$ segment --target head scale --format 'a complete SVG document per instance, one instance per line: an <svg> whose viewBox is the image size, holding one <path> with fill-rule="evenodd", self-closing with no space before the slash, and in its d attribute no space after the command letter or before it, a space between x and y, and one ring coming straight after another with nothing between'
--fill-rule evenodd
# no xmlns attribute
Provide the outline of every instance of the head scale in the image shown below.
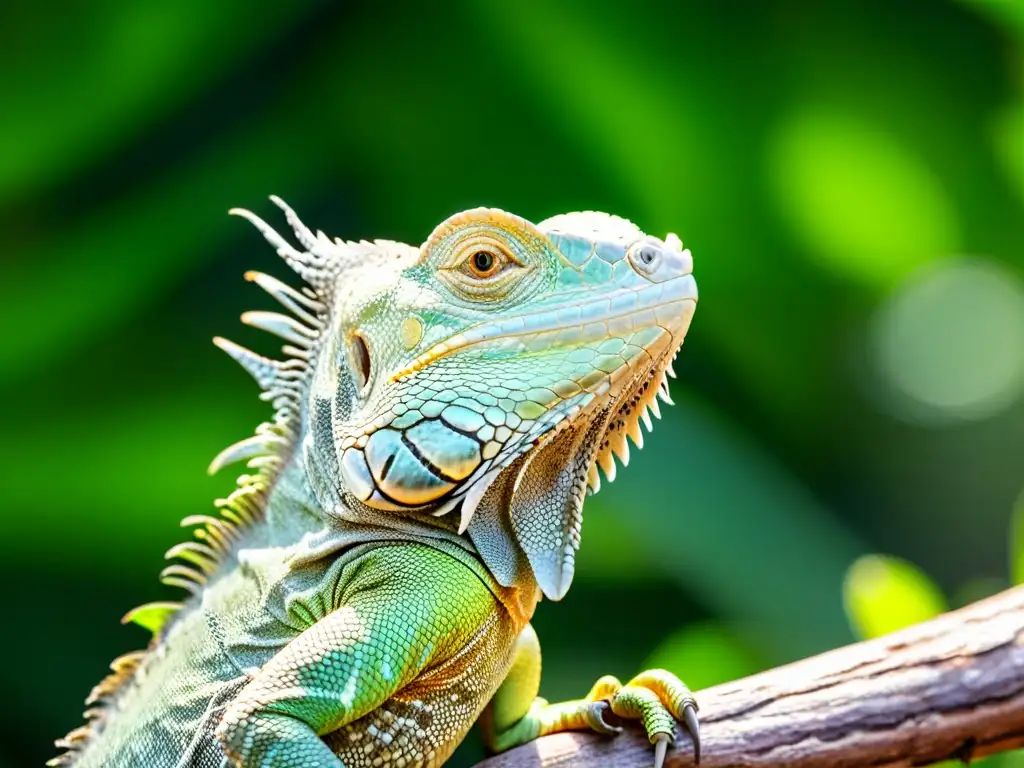
<svg viewBox="0 0 1024 768"><path fill-rule="evenodd" d="M534 579L547 596L558 600L569 587L580 534L583 495L599 488L598 466L613 480L616 456L628 462L627 436L642 445L640 421L650 426L648 408L657 412L656 396L668 397L665 375L686 334L697 298L690 254L673 234L663 241L646 235L628 221L596 212L560 215L536 225L500 210L480 208L456 214L438 226L419 250L393 242L345 243L310 231L277 199L305 252L293 248L258 218L243 211L313 290L299 293L261 275L258 280L300 319L277 315L248 320L287 339L291 362L279 363L232 346L227 349L292 412L288 429L275 432L300 440L309 481L326 511L357 516L360 509L400 515L430 515L470 538L497 579L506 585Z"/></svg>

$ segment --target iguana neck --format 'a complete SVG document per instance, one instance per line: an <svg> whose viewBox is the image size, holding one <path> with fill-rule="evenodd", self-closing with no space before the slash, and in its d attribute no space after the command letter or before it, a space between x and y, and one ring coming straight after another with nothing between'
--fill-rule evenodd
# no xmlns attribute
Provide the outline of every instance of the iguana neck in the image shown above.
<svg viewBox="0 0 1024 768"><path fill-rule="evenodd" d="M480 530L488 529L486 537L459 535L451 517L383 512L349 500L346 494L316 492L318 473L309 469L306 464L309 454L300 449L294 450L278 472L267 495L261 529L242 546L263 543L270 546L295 546L299 558L328 557L346 547L361 542L386 540L415 541L433 545L463 559L470 557L480 564L478 570L499 594L499 599L524 623L529 620L540 597L540 591L524 556L513 557L519 564L510 568L509 554L517 548L508 515L501 515L500 483L496 485L493 503L481 502Z"/></svg>

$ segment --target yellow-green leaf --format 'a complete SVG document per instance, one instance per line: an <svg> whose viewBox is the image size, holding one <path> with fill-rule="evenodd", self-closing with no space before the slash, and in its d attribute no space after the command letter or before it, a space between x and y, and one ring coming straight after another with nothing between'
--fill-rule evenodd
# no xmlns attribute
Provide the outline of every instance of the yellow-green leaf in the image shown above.
<svg viewBox="0 0 1024 768"><path fill-rule="evenodd" d="M929 619L947 610L946 600L939 589L926 574L910 563L894 557L869 554L858 559L847 572L844 587L844 603L848 618L855 632L864 639L873 638Z"/></svg>
<svg viewBox="0 0 1024 768"><path fill-rule="evenodd" d="M182 607L180 603L164 602L153 602L138 607L132 610L122 618L122 623L134 623L156 635L162 628L173 614Z"/></svg>

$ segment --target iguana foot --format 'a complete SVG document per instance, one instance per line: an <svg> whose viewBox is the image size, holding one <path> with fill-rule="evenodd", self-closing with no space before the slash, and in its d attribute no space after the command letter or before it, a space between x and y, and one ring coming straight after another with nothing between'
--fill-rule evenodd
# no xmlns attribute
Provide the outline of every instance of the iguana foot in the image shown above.
<svg viewBox="0 0 1024 768"><path fill-rule="evenodd" d="M597 732L612 733L622 730L618 720L641 720L650 741L655 747L655 768L661 768L669 745L674 743L676 721L681 722L693 738L695 763L700 763L700 740L696 701L687 686L673 674L663 669L642 672L624 686L614 676L605 676L598 680L584 701L587 709L584 718L587 725Z"/></svg>

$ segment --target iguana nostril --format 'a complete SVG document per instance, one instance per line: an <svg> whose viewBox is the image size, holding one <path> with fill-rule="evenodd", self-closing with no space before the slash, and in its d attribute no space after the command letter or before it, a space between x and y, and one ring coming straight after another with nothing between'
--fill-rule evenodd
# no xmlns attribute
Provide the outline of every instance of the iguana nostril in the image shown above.
<svg viewBox="0 0 1024 768"><path fill-rule="evenodd" d="M682 249L678 238L670 236L664 243L654 238L646 238L633 244L627 251L628 260L635 272L654 283L660 283L692 274L692 257L688 249Z"/></svg>
<svg viewBox="0 0 1024 768"><path fill-rule="evenodd" d="M662 260L661 249L658 244L651 242L637 243L631 250L629 254L630 260L635 268L642 273L649 275L657 269Z"/></svg>

